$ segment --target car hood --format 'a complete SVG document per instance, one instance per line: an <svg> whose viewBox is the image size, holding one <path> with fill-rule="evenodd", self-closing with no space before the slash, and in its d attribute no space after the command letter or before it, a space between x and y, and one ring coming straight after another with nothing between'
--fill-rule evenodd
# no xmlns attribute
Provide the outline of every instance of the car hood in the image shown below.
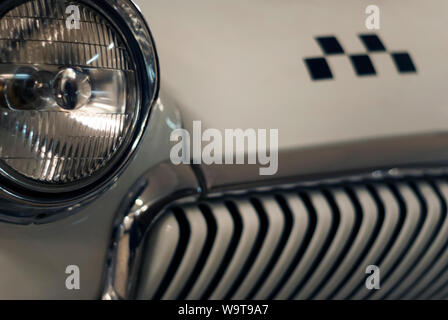
<svg viewBox="0 0 448 320"><path fill-rule="evenodd" d="M345 171L354 168L372 168L446 160L447 140L446 136L448 99L446 82L448 47L441 39L446 32L445 16L448 12L448 3L443 0L432 0L430 6L420 0L384 2L380 4L380 30L368 30L365 24L368 1L351 0L347 1L233 0L222 1L196 0L147 1L139 0L138 4L146 18L155 38L161 65L162 92L169 94L180 107L185 127L191 129L192 120L202 120L202 128L231 129L235 128L278 129L280 154L278 178L296 173L311 174L328 170ZM220 166L203 166L211 184L231 184L243 174L245 181L258 172L244 169L229 175L227 171L239 169ZM304 59L325 57L333 75L332 79L315 81L311 77ZM351 61L351 55L368 55L376 70L376 75L358 76ZM344 49L345 54L325 55L315 38L321 36L334 36ZM415 64L416 73L399 73L391 54L407 52ZM377 35L387 49L383 52L368 52L359 37L363 34Z"/></svg>

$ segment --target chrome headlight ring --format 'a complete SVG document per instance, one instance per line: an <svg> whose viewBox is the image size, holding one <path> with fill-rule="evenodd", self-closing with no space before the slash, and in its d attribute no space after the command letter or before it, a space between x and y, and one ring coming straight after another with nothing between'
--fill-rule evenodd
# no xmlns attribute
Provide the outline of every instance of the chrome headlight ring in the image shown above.
<svg viewBox="0 0 448 320"><path fill-rule="evenodd" d="M0 166L0 221L23 224L37 223L38 224L50 222L72 213L97 197L108 189L118 178L132 158L142 139L148 121L151 108L158 96L159 84L159 63L153 37L138 7L130 0L114 0L104 1L82 0L73 1L63 0L43 0L48 1L62 2L66 4L79 4L92 9L103 17L123 41L135 65L136 75L135 87L137 99L135 99L137 114L133 123L133 130L128 142L111 158L107 165L99 169L94 176L69 183L52 184L37 182L26 177L18 179L4 168ZM13 9L29 1L30 0L11 1L7 0L0 3L0 19Z"/></svg>

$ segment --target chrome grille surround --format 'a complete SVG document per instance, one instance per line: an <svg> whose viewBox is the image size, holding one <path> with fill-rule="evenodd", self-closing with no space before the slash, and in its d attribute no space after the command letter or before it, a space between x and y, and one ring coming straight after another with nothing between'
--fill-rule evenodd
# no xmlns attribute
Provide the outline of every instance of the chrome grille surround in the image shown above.
<svg viewBox="0 0 448 320"><path fill-rule="evenodd" d="M202 201L170 207L153 227L146 240L145 259L141 272L140 284L137 297L144 299L429 299L448 299L448 221L447 216L448 180L444 169L424 170L395 170L329 180L215 195ZM381 290L371 292L365 288L366 266L374 264L381 268Z"/></svg>

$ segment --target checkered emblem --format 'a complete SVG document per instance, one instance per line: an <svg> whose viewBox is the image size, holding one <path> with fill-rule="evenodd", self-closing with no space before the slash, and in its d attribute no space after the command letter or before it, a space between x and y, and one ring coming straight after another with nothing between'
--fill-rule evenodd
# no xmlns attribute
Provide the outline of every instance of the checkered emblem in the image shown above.
<svg viewBox="0 0 448 320"><path fill-rule="evenodd" d="M389 52L384 45L378 36L374 34L364 34L359 36L360 39L367 50L367 54L346 54L343 48L335 36L317 37L316 40L324 53L323 57L308 58L304 59L306 65L313 80L318 80L333 79L333 74L327 60L331 55L347 55L351 62L355 72L359 76L374 76L377 74L374 65L371 60L369 54L383 52L388 52L390 55L399 73L416 73L417 71L410 54L406 52Z"/></svg>

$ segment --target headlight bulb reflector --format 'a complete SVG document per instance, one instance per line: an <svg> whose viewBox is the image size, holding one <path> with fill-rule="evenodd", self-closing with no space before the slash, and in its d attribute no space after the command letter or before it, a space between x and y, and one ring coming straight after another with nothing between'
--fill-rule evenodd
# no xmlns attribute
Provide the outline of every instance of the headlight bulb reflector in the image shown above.
<svg viewBox="0 0 448 320"><path fill-rule="evenodd" d="M137 72L134 61L124 38L104 15L92 7L82 2L59 0L29 0L12 9L0 18L0 172L21 185L40 190L45 189L56 192L70 186L74 189L98 175L112 165L114 158L132 143L132 137L139 114L139 104L140 94L137 88ZM67 27L65 10L70 5L76 5L80 14L79 29Z"/></svg>

